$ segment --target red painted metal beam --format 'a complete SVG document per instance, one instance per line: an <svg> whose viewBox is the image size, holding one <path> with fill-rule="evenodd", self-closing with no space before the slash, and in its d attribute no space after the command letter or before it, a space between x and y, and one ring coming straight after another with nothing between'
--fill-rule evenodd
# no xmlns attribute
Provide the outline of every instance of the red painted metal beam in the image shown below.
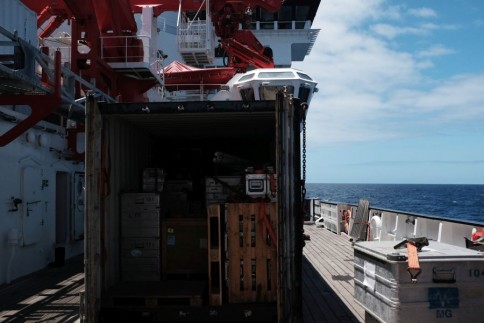
<svg viewBox="0 0 484 323"><path fill-rule="evenodd" d="M282 4L283 0L210 0L211 5L212 15L216 12L220 12L228 3L242 13L249 8L253 10L260 7L261 8L268 11L274 12L279 10ZM155 7L156 14L158 15L164 12L173 11L178 11L180 3L180 0L130 0L132 6L132 10L137 13L141 13L141 7L149 5ZM205 2L198 0L182 0L181 5L182 11L186 12L193 11L198 11L201 5L203 6L201 11L204 11Z"/></svg>
<svg viewBox="0 0 484 323"><path fill-rule="evenodd" d="M53 94L38 95L0 95L0 105L17 105L21 104L31 106L31 114L26 118L15 125L6 132L0 136L0 148L11 142L20 136L26 131L33 127L40 121L44 119L58 109L61 103L61 55L60 51L56 51L55 56L55 69L54 92Z"/></svg>
<svg viewBox="0 0 484 323"><path fill-rule="evenodd" d="M136 35L137 30L137 26L131 7L130 0L103 0L101 1L97 0L92 2L97 18L97 23L100 33L104 36L108 31L112 31L112 34L116 36L127 35Z"/></svg>
<svg viewBox="0 0 484 323"><path fill-rule="evenodd" d="M221 41L222 46L229 55L230 60L229 65L234 67L240 72L245 72L250 65L257 68L274 68L274 63L272 57L266 53L266 49L249 30L239 30L232 37Z"/></svg>
<svg viewBox="0 0 484 323"><path fill-rule="evenodd" d="M5 146L11 142L51 114L60 106L61 100L53 95L12 95L8 96L2 96L0 99L2 105L14 105L22 104L29 105L33 111L28 117L17 124L0 136L0 147Z"/></svg>
<svg viewBox="0 0 484 323"><path fill-rule="evenodd" d="M49 37L52 33L60 27L65 20L66 18L62 16L55 16L50 22L46 28L39 34L39 38L45 38Z"/></svg>
<svg viewBox="0 0 484 323"><path fill-rule="evenodd" d="M72 18L72 14L69 10L65 5L64 1L42 0L21 0L21 2L38 15L37 22L37 27L39 28L43 26L46 22L52 19L46 28L40 33L39 37L44 38L48 37L67 19Z"/></svg>

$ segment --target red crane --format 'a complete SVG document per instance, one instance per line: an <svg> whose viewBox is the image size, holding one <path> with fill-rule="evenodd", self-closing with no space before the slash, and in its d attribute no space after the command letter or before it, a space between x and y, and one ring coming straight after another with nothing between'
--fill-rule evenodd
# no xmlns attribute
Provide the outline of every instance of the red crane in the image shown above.
<svg viewBox="0 0 484 323"><path fill-rule="evenodd" d="M235 67L238 71L245 72L247 67L251 65L258 68L269 68L274 67L271 49L263 46L257 39L250 30L244 29L239 29L239 24L244 24L249 20L253 10L259 7L267 11L274 12L279 10L283 1L279 0L255 1L249 0L247 1L212 1L211 9L211 18L215 27L216 34L220 37L222 48L229 54L229 66Z"/></svg>
<svg viewBox="0 0 484 323"><path fill-rule="evenodd" d="M71 70L85 79L96 84L98 88L114 97L122 93L124 101L141 101L145 92L157 83L153 81L131 79L113 70L101 56L116 57L121 61L134 57L142 58L142 45L140 40L136 38L137 27L129 0L89 0L85 1L71 0L22 0L23 3L38 14L38 28L50 20L49 24L40 34L41 39L50 36L67 18L72 26ZM89 50L81 52L77 44L87 46ZM76 91L80 97L82 89L78 88ZM121 48L128 48L129 52L121 50ZM113 36L126 36L117 38ZM129 44L124 43L129 39ZM120 53L112 53L117 50Z"/></svg>
<svg viewBox="0 0 484 323"><path fill-rule="evenodd" d="M105 57L115 57L120 61L141 61L143 57L143 46L140 39L136 38L137 28L133 13L140 13L143 6L153 6L153 15L157 16L163 12L172 11L194 12L203 11L201 0L21 0L25 5L38 14L37 27L45 29L38 35L42 38L49 37L66 19L71 25L71 70L89 82L94 83L97 88L113 97L122 94L121 101L145 101L145 93L158 82L152 79L136 79L117 72L108 63L113 62ZM256 8L261 8L267 11L274 12L280 10L283 0L211 0L209 8L209 13L222 47L229 56L229 66L240 72L245 72L249 66L260 68L274 67L271 49L263 46L250 31L239 29L239 25L245 23ZM12 104L20 102L31 106L32 112L28 118L0 137L0 146L6 145L29 128L56 110L61 103L60 90L61 83L60 66L60 52L56 52L56 75L54 85L55 93L38 98L23 95L9 96L3 95L0 101L4 104ZM82 97L84 89L76 82L76 97ZM79 49L87 46L87 52ZM75 158L83 158L80 154ZM75 146L71 141L70 146Z"/></svg>
<svg viewBox="0 0 484 323"><path fill-rule="evenodd" d="M143 100L143 94L156 83L152 81L133 80L116 73L101 56L116 57L121 60L133 59L133 57L143 57L143 48L140 40L136 38L137 28L133 13L139 13L142 6L152 5L156 16L163 12L172 11L195 12L202 9L200 0L87 0L83 1L75 0L22 0L23 3L38 14L38 28L50 20L49 24L40 34L40 38L47 37L67 19L72 23L72 44L86 44L90 49L88 53L81 53L74 45L71 50L71 70L89 80L95 80L96 86L105 92L113 96L123 93L123 101ZM273 67L272 51L268 48L264 47L250 31L239 29L239 24L245 23L250 17L252 11L259 8L272 12L279 10L282 4L282 0L211 0L210 5L210 16L215 28L216 35L220 37L221 46L229 56L229 66L234 67L237 71L244 72L250 66L261 68ZM120 50L126 38L116 38L113 36L131 36L127 45L129 52ZM103 41L101 46L101 37Z"/></svg>

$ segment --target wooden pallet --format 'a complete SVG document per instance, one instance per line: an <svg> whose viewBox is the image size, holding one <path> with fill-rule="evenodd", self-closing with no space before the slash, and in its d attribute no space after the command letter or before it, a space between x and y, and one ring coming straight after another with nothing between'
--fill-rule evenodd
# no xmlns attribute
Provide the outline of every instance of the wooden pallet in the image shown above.
<svg viewBox="0 0 484 323"><path fill-rule="evenodd" d="M226 204L226 211L227 256L228 262L227 274L228 278L228 303L261 302L272 302L276 300L277 270L277 211L275 203L260 203Z"/></svg>
<svg viewBox="0 0 484 323"><path fill-rule="evenodd" d="M209 304L213 306L218 306L222 305L222 258L221 230L220 211L220 204L213 204L207 206L208 220L208 254L209 288Z"/></svg>
<svg viewBox="0 0 484 323"><path fill-rule="evenodd" d="M148 307L171 306L189 306L198 307L202 306L203 300L203 296L206 286L206 281L187 281L182 280L178 281L142 282L123 282L110 289L108 293L109 295L110 305L117 307Z"/></svg>

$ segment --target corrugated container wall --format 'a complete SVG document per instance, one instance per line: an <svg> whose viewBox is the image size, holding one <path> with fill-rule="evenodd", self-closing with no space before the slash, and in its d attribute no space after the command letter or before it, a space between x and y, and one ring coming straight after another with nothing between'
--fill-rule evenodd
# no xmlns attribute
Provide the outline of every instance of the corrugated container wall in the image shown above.
<svg viewBox="0 0 484 323"><path fill-rule="evenodd" d="M16 30L18 36L32 45L38 47L37 26L37 17L36 13L27 8L20 0L0 0L0 25L13 34ZM13 54L13 47L8 47L0 46L0 54ZM0 41L4 41L8 39L0 34Z"/></svg>
<svg viewBox="0 0 484 323"><path fill-rule="evenodd" d="M109 125L104 124L103 128L108 130L103 134L105 150L102 157L104 168L114 175L107 178L107 192L108 196L106 204L106 208L109 214L120 214L120 204L119 199L122 187L123 192L136 191L138 188L141 174L132 171L135 169L142 169L146 161L140 157L146 155L146 151L149 150L150 140L147 134L138 128L118 117L103 118ZM105 227L104 231L107 256L111 261L106 262L105 272L105 287L112 286L115 282L119 281L119 244L120 238L119 233L120 221L119 217L105 221Z"/></svg>

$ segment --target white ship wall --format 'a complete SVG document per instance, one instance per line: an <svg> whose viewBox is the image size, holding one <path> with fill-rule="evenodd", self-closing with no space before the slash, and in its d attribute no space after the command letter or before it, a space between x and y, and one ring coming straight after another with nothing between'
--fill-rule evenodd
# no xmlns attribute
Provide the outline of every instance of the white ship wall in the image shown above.
<svg viewBox="0 0 484 323"><path fill-rule="evenodd" d="M252 31L261 44L272 48L274 62L277 67L291 67L293 61L298 61L303 60L307 53L311 43L313 34L317 34L316 30L311 29L311 24L309 20L305 25L305 29L253 29ZM177 44L176 28L177 20L177 12L165 12L159 16L157 25L159 32L157 43L159 48L168 56L164 63L165 67L174 60L185 62L178 51L178 47L172 44ZM224 66L223 62L221 58L216 58L213 66ZM140 27L139 17L137 17L138 23Z"/></svg>
<svg viewBox="0 0 484 323"><path fill-rule="evenodd" d="M262 45L272 48L275 67L291 67L294 60L295 61L302 61L304 58L309 47L311 39L310 37L311 33L311 29L287 30L282 29L280 30L269 30L271 31L260 30L252 31Z"/></svg>
<svg viewBox="0 0 484 323"><path fill-rule="evenodd" d="M58 133L54 133L56 125L47 131L40 129L31 129L23 135L4 147L0 148L0 285L41 269L55 261L55 248L65 248L65 259L81 254L83 250L83 186L81 181L83 174L83 163L76 163L59 158L59 153L67 148L67 140ZM13 123L0 118L0 134L12 127ZM2 115L9 108L2 105ZM22 200L15 207L15 199ZM78 183L74 187L74 178L78 179ZM62 128L56 127L63 134Z"/></svg>

